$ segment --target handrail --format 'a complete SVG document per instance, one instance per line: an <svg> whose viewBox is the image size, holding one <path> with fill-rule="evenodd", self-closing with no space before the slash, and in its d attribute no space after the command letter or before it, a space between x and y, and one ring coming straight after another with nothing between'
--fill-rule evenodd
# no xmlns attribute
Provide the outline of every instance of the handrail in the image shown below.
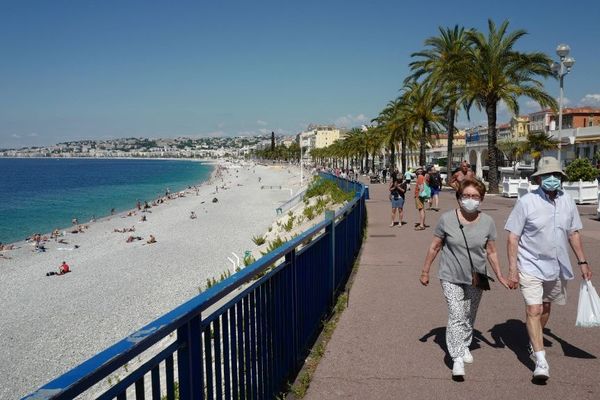
<svg viewBox="0 0 600 400"><path fill-rule="evenodd" d="M183 337L184 330L191 331L196 327L196 334L202 334L201 329L210 329L211 321L200 321L200 316L209 308L233 293L237 289L250 281L267 282L274 278L277 269L268 271L278 260L285 259L289 265L296 264L296 252L297 248L318 235L317 242L321 246L328 243L332 246L329 251L334 252L329 256L325 247L325 261L330 259L332 269L336 274L335 254L341 250L336 248L334 243L336 224L350 219L350 213L358 210L352 221L358 221L357 229L361 232L364 222L364 201L365 193L364 186L355 182L346 181L333 175L322 173L323 178L335 180L338 185L344 184L347 190L349 185L355 190L355 197L342 208L336 212L332 219L327 219L314 226L225 280L215 285L155 320L64 374L48 383L23 399L65 399L72 398L82 393L172 333L177 332L177 349L180 380L186 378L181 376L189 366L179 353L181 351L196 351L194 345ZM180 388L181 399L191 396L192 389ZM254 308L245 309L243 317L245 322L249 315L253 318ZM230 301L227 305L238 308L238 326L241 321L240 303L236 305ZM336 276L332 276L333 296L337 290ZM204 358L210 358L209 354L205 357L197 353L193 354L200 355L199 366L201 372ZM361 237L354 241L360 248ZM246 332L243 337L248 340L251 335ZM222 373L220 365L214 372ZM215 386L223 384L215 379ZM358 249L347 249L352 251L356 255ZM215 351L220 344L214 343ZM246 353L245 363L249 361ZM241 338L243 332L237 332ZM232 324L232 335L235 335ZM212 375L209 382L212 386ZM261 327L257 327L255 335ZM153 391L155 381L153 375ZM283 382L275 382L277 386ZM263 297L270 293L264 292ZM224 321L223 329L227 328ZM263 339L254 337L257 341ZM249 306L245 301L244 306ZM246 379L246 384L251 383ZM346 236L350 231L346 231Z"/></svg>

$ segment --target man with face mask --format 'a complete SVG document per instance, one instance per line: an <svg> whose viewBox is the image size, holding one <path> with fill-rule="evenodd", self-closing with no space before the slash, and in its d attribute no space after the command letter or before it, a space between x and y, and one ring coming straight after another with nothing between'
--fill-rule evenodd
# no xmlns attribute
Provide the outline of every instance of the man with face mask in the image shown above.
<svg viewBox="0 0 600 400"><path fill-rule="evenodd" d="M518 200L507 221L505 228L509 233L507 248L509 265L509 285L515 290L519 285L526 304L526 324L530 342L530 350L535 356L536 365L533 376L537 380L547 380L549 376L549 368L543 345L543 329L549 320L552 302L562 305L566 304L566 281L574 279L567 246L569 244L577 258L583 279L591 279L592 272L584 253L580 232L582 223L574 201L561 190L562 179L566 177L555 157L542 157L539 162L537 171L531 177L541 187L523 196Z"/></svg>

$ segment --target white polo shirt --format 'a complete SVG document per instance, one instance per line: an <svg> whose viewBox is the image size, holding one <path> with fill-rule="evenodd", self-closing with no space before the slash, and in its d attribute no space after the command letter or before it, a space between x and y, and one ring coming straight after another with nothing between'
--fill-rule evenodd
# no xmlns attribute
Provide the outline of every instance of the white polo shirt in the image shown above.
<svg viewBox="0 0 600 400"><path fill-rule="evenodd" d="M536 277L545 281L551 281L560 278L569 280L574 278L568 252L568 235L582 228L581 220L575 204L569 195L559 190L553 203L542 189L538 189L521 197L515 205L505 225L505 230L520 236L518 250L518 269L523 272Z"/></svg>

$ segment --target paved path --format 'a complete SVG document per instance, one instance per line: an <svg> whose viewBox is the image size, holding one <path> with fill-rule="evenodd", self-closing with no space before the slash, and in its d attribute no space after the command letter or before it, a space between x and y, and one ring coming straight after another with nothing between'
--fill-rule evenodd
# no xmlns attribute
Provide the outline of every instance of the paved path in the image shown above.
<svg viewBox="0 0 600 400"><path fill-rule="evenodd" d="M424 231L414 231L413 225L417 218L412 191L407 194L405 220L409 223L401 228L390 228L390 205L387 199L386 185L370 185L371 200L367 202L369 224L359 268L350 293L349 307L343 314L321 362L317 369L305 399L490 399L600 399L600 329L575 328L575 323L580 277L570 284L568 305L555 307L544 336L548 360L551 367L551 378L545 386L531 383L533 365L525 350L527 339L524 322L524 305L519 291L509 291L496 284L483 297L475 325L476 337L471 348L475 361L466 367L466 379L463 383L451 381L451 362L445 351L446 306L437 278L437 259L432 270L432 281L428 287L422 287L418 280L425 254L432 237L432 230L442 212L457 205L452 191L443 192L441 198L441 212L427 212L427 222L431 227ZM583 234L585 251L595 274L592 281L600 289L600 222L594 220L596 206L580 206L580 211L584 226ZM507 271L505 222L515 200L489 195L481 206L483 210L494 217L498 230L498 245L502 270Z"/></svg>

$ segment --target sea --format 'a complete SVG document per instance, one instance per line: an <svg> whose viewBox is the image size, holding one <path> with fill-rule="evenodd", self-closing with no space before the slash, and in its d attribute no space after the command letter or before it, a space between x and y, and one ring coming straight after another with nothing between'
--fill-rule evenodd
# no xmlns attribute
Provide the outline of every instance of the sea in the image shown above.
<svg viewBox="0 0 600 400"><path fill-rule="evenodd" d="M69 227L73 218L77 218L80 223L86 223L95 218L99 218L110 215L112 209L119 212L135 208L137 201L150 201L164 195L167 190L174 192L207 181L213 169L213 165L187 160L121 159L13 158L0 158L0 243L10 243L22 240L34 233L48 233L57 228Z"/></svg>

